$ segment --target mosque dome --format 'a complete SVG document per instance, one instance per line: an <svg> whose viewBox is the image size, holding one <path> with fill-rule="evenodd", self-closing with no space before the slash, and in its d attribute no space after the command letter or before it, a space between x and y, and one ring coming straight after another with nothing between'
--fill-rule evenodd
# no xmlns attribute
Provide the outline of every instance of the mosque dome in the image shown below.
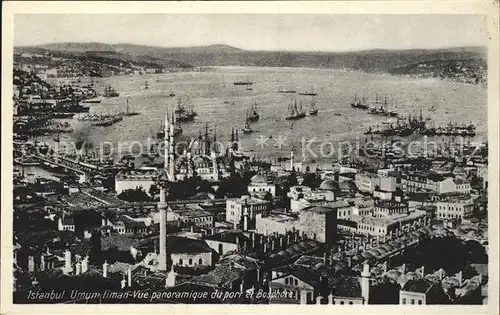
<svg viewBox="0 0 500 315"><path fill-rule="evenodd" d="M339 189L339 184L333 180L325 180L320 184L319 189L321 190L338 191Z"/></svg>
<svg viewBox="0 0 500 315"><path fill-rule="evenodd" d="M265 175L261 174L255 174L251 179L251 183L258 184L266 183L268 182L268 178Z"/></svg>

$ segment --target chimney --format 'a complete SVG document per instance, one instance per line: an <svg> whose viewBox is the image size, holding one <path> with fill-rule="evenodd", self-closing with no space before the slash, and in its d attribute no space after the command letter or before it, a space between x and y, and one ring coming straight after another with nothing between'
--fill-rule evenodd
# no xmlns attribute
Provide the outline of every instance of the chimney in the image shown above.
<svg viewBox="0 0 500 315"><path fill-rule="evenodd" d="M384 261L382 265L383 271L385 274L387 271L388 264L387 261Z"/></svg>
<svg viewBox="0 0 500 315"><path fill-rule="evenodd" d="M290 234L287 234L286 237L286 245L290 245L292 243L290 242L291 240Z"/></svg>
<svg viewBox="0 0 500 315"><path fill-rule="evenodd" d="M327 256L328 256L326 251L325 251L323 259L323 263L326 267L327 263Z"/></svg>
<svg viewBox="0 0 500 315"><path fill-rule="evenodd" d="M40 271L44 271L46 268L45 257L43 253L40 257L40 265L39 269Z"/></svg>
<svg viewBox="0 0 500 315"><path fill-rule="evenodd" d="M244 281L242 278L240 285L240 293L243 293L244 289Z"/></svg>
<svg viewBox="0 0 500 315"><path fill-rule="evenodd" d="M75 265L75 274L78 275L81 273L81 266L80 262L77 262Z"/></svg>
<svg viewBox="0 0 500 315"><path fill-rule="evenodd" d="M29 256L28 259L28 270L29 272L33 272L35 271L35 267L34 256Z"/></svg>
<svg viewBox="0 0 500 315"><path fill-rule="evenodd" d="M300 304L305 305L303 304L307 304L308 300L307 302L307 291L303 290L301 290L300 293Z"/></svg>
<svg viewBox="0 0 500 315"><path fill-rule="evenodd" d="M81 265L81 272L83 273L87 272L88 268L88 261L89 257L87 256L82 260Z"/></svg>
<svg viewBox="0 0 500 315"><path fill-rule="evenodd" d="M132 285L132 266L128 266L130 267L127 270L127 283L128 287L131 287Z"/></svg>
<svg viewBox="0 0 500 315"><path fill-rule="evenodd" d="M328 296L328 303L329 305L333 305L334 303L333 304L334 300L333 295L331 292Z"/></svg>
<svg viewBox="0 0 500 315"><path fill-rule="evenodd" d="M316 304L319 305L321 304L322 297L321 296L317 296L319 297L316 297Z"/></svg>
<svg viewBox="0 0 500 315"><path fill-rule="evenodd" d="M67 274L71 272L72 270L71 256L71 252L67 249L66 251L65 249L65 260L64 273Z"/></svg>
<svg viewBox="0 0 500 315"><path fill-rule="evenodd" d="M194 233L194 227L192 224L190 227L190 232L193 233Z"/></svg>
<svg viewBox="0 0 500 315"><path fill-rule="evenodd" d="M243 230L246 231L248 230L248 216L246 213L243 217Z"/></svg>
<svg viewBox="0 0 500 315"><path fill-rule="evenodd" d="M177 275L175 271L174 270L174 265L172 264L170 272L168 273L166 278L165 281L165 287L171 287L176 285L176 275Z"/></svg>
<svg viewBox="0 0 500 315"><path fill-rule="evenodd" d="M273 237L271 240L271 250L274 251L275 249L276 239Z"/></svg>
<svg viewBox="0 0 500 315"><path fill-rule="evenodd" d="M267 242L264 242L263 247L263 252L266 253L267 249Z"/></svg>
<svg viewBox="0 0 500 315"><path fill-rule="evenodd" d="M463 278L462 271L461 271L457 273L456 276L459 281L460 286L462 286L463 282Z"/></svg>
<svg viewBox="0 0 500 315"><path fill-rule="evenodd" d="M425 271L424 266L421 266L420 270L419 270L421 278L424 278L425 276Z"/></svg>
<svg viewBox="0 0 500 315"><path fill-rule="evenodd" d="M283 247L283 238L281 235L279 238L279 248L282 249Z"/></svg>
<svg viewBox="0 0 500 315"><path fill-rule="evenodd" d="M108 267L109 265L106 260L103 264L103 277L106 278L107 278Z"/></svg>
<svg viewBox="0 0 500 315"><path fill-rule="evenodd" d="M401 267L402 273L403 275L406 274L406 264L404 263Z"/></svg>
<svg viewBox="0 0 500 315"><path fill-rule="evenodd" d="M255 238L255 233L252 232L250 235L251 236L252 248L255 248L256 242L255 244L256 238L255 240L256 236Z"/></svg>

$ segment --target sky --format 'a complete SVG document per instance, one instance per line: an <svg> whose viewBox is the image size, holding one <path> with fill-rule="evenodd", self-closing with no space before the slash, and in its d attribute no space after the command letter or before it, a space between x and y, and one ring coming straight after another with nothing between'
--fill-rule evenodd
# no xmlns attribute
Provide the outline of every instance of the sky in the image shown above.
<svg viewBox="0 0 500 315"><path fill-rule="evenodd" d="M484 16L476 15L349 15L315 14L304 15L290 14L170 14L39 14L33 15L23 14L14 16L14 45L20 46L67 42L98 42L110 44L123 43L168 47L179 47L222 44L250 50L325 51L340 51L376 49L442 48L466 46L487 46L486 20Z"/></svg>

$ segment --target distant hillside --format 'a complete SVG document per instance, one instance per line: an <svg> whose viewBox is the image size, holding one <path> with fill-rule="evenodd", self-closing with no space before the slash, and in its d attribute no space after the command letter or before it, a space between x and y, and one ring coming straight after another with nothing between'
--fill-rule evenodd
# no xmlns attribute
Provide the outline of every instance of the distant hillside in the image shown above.
<svg viewBox="0 0 500 315"><path fill-rule="evenodd" d="M91 51L95 53L99 52L111 55L115 53L119 56L124 55L149 62L178 63L194 66L229 66L233 65L250 66L292 67L331 68L341 69L345 68L370 72L388 72L392 69L406 65L435 60L464 60L485 58L487 49L480 47L473 47L426 50L422 49L402 50L375 50L348 52L289 52L267 51L248 51L225 45L219 45L177 48L169 48L127 44L117 44L113 45L97 43L59 43L30 47L20 47L15 49L19 51L45 50L79 54Z"/></svg>

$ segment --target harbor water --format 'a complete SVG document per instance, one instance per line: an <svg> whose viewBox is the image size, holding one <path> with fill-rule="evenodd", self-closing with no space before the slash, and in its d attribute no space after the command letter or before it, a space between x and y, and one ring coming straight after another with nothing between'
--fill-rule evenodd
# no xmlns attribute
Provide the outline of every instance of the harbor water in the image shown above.
<svg viewBox="0 0 500 315"><path fill-rule="evenodd" d="M421 110L424 118L430 117L436 127L450 123L463 124L474 123L477 127L477 140L486 140L487 124L487 91L484 87L434 79L415 79L387 75L319 69L239 67L222 67L203 72L183 72L114 77L93 79L97 93L103 93L105 87L112 86L120 95L114 98L103 98L100 104L84 104L90 107L90 113L103 114L125 111L127 97L130 109L142 114L125 118L121 121L108 127L95 127L74 117L70 120L74 133L61 135L62 140L85 140L97 148L101 142L123 143L146 142L148 138L154 137L163 124L166 110L175 108L179 97L185 102L191 102L198 114L194 121L182 123L183 132L180 140L197 136L204 132L207 122L210 130L217 129L217 141L228 141L233 127L239 130L243 149L263 159L272 159L280 155L288 155L293 146L299 156L303 141L315 138L319 141L355 141L371 126L383 122L387 118L370 115L365 111L349 107L355 95L373 100L376 94L398 102L394 110L405 116L417 116ZM317 93L315 101L319 114L294 121L285 120L288 106L294 99L308 112L311 96L276 92L283 89ZM252 124L253 133L243 135L246 113L255 101L261 118ZM236 81L250 81L255 83L250 87L232 84ZM81 84L88 84L91 79L82 79ZM54 137L48 135L45 140L50 143ZM144 88L147 80L148 88Z"/></svg>

